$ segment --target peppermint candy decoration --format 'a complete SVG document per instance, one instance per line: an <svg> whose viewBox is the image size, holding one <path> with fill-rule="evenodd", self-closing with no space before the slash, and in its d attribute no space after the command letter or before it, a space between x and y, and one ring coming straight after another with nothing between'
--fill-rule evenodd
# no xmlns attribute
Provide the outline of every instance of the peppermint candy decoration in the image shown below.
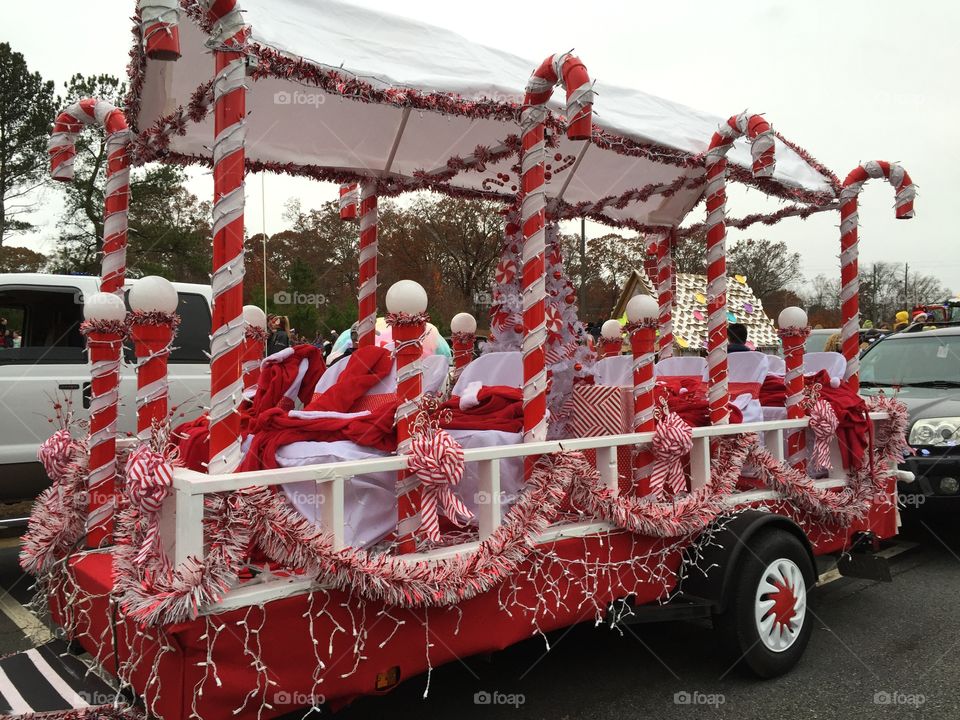
<svg viewBox="0 0 960 720"><path fill-rule="evenodd" d="M810 410L809 426L814 435L815 441L811 459L811 469L833 470L830 455L830 441L835 436L838 425L838 419L831 405L825 399L819 399Z"/></svg>
<svg viewBox="0 0 960 720"><path fill-rule="evenodd" d="M75 447L75 442L67 429L62 428L41 444L38 450L37 456L48 476L52 481L57 481L65 477L69 464L72 459Z"/></svg>
<svg viewBox="0 0 960 720"><path fill-rule="evenodd" d="M172 487L173 475L173 465L167 457L154 451L148 446L144 444L137 447L128 457L126 465L126 473L129 494L132 500L138 507L146 520L147 528L135 561L139 565L143 565L152 553L159 538L159 512Z"/></svg>
<svg viewBox="0 0 960 720"><path fill-rule="evenodd" d="M495 280L498 285L503 285L512 283L516 279L517 273L517 266L515 261L511 259L502 259L498 265L495 272Z"/></svg>
<svg viewBox="0 0 960 720"><path fill-rule="evenodd" d="M418 434L412 439L407 468L417 474L423 485L421 504L422 528L427 539L436 542L440 540L439 510L459 527L474 516L453 490L462 479L464 468L464 455L462 446L441 428L430 434Z"/></svg>
<svg viewBox="0 0 960 720"><path fill-rule="evenodd" d="M669 412L657 426L652 443L654 458L654 466L651 478L651 494L658 498L662 496L664 489L676 494L686 489L686 480L684 474L684 459L693 447L692 429L677 413Z"/></svg>
<svg viewBox="0 0 960 720"><path fill-rule="evenodd" d="M550 340L554 341L560 338L564 323L563 318L559 311L553 305L548 305L545 310L545 321Z"/></svg>

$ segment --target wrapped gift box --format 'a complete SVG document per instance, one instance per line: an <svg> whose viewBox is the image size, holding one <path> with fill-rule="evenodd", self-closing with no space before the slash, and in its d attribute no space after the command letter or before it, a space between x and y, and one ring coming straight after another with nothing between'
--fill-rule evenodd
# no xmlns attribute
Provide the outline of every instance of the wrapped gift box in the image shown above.
<svg viewBox="0 0 960 720"><path fill-rule="evenodd" d="M571 418L570 422L571 434L576 437L592 437L632 432L633 410L632 388L583 384L573 386Z"/></svg>

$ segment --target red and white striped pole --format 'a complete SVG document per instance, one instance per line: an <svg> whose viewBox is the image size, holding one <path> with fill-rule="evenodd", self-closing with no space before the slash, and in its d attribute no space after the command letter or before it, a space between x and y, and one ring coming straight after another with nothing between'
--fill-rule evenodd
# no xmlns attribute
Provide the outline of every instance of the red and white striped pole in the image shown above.
<svg viewBox="0 0 960 720"><path fill-rule="evenodd" d="M751 144L754 177L770 177L774 171L774 134L769 124L761 116L744 113L730 118L713 136L705 158L707 183L705 190L707 216L706 221L707 228L706 247L707 256L708 336L707 340L708 356L710 421L715 425L728 423L729 418L729 401L727 364L726 249L725 245L726 183L727 154L736 138L746 135Z"/></svg>
<svg viewBox="0 0 960 720"><path fill-rule="evenodd" d="M74 178L75 140L83 125L99 125L104 128L107 160L103 223L104 221L100 290L122 296L126 269L127 219L130 192L129 181L129 152L130 132L123 112L108 102L92 98L87 98L74 103L58 115L48 145L52 176L55 180L69 182Z"/></svg>
<svg viewBox="0 0 960 720"><path fill-rule="evenodd" d="M804 343L810 332L806 313L800 307L787 307L778 316L779 335L782 341L785 365L786 410L788 419L800 419L806 415L803 403L804 397ZM806 472L806 433L804 429L786 431L786 459L788 464L802 472Z"/></svg>
<svg viewBox="0 0 960 720"><path fill-rule="evenodd" d="M843 351L847 364L845 375L854 390L859 391L859 331L860 327L859 304L858 238L858 197L868 179L886 178L896 191L895 214L897 219L910 219L914 217L913 203L916 196L916 189L908 173L899 164L882 161L870 161L855 168L846 178L840 195L841 233L841 296L842 316L841 339Z"/></svg>
<svg viewBox="0 0 960 720"><path fill-rule="evenodd" d="M178 59L180 55L179 35L178 28L180 5L179 0L138 0L138 10L140 14L141 33L147 57L151 59L168 61Z"/></svg>
<svg viewBox="0 0 960 720"><path fill-rule="evenodd" d="M375 344L376 330L378 272L378 204L375 181L361 183L360 196L359 221L360 227L359 256L358 325L358 347L371 346Z"/></svg>
<svg viewBox="0 0 960 720"><path fill-rule="evenodd" d="M244 326L242 314L244 263L243 259L246 89L245 82L246 45L247 31L235 0L207 0L208 16L213 28L214 57L216 72L214 87L214 142L213 273L211 282L213 302L210 369L211 373L211 394L209 414L209 474L220 474L235 471L241 458L240 417L238 410L242 397L241 361Z"/></svg>
<svg viewBox="0 0 960 720"><path fill-rule="evenodd" d="M129 153L130 132L123 112L106 101L89 98L74 103L57 116L48 145L52 178L69 183L74 178L75 140L83 126L97 124L104 128L107 160L104 205L100 293L85 300L84 332L92 365L88 473L89 512L86 525L88 546L97 547L112 540L113 514L116 502L116 430L119 396L119 367L126 313L123 301L123 287L125 278L129 196Z"/></svg>
<svg viewBox="0 0 960 720"><path fill-rule="evenodd" d="M633 359L634 432L651 432L656 429L654 413L654 357L659 308L657 301L649 295L639 295L631 298L626 307L627 323L626 329L629 334ZM639 497L646 495L655 489L651 487L654 457L651 448L647 446L635 453L633 471L633 494Z"/></svg>
<svg viewBox="0 0 960 720"><path fill-rule="evenodd" d="M613 357L617 356L621 353L623 341L623 327L617 319L609 319L602 324L600 334L600 350L598 354L599 358Z"/></svg>
<svg viewBox="0 0 960 720"><path fill-rule="evenodd" d="M263 310L255 305L246 305L243 309L244 326L245 324L243 347L243 366L242 364L244 395L247 399L251 399L258 387L261 365L264 356L268 337L266 316Z"/></svg>
<svg viewBox="0 0 960 720"><path fill-rule="evenodd" d="M656 248L657 270L656 287L658 295L659 315L659 336L658 347L659 359L665 359L673 356L673 345L674 341L672 316L673 308L673 299L674 273L672 249L675 238L676 229L671 229L669 233L665 233L659 237Z"/></svg>
<svg viewBox="0 0 960 720"><path fill-rule="evenodd" d="M345 183L340 185L339 192L339 201L340 219L344 221L353 221L357 220L357 203L359 188L357 183Z"/></svg>
<svg viewBox="0 0 960 720"><path fill-rule="evenodd" d="M564 53L549 57L536 69L528 82L521 117L521 222L523 235L522 258L522 300L524 335L522 343L523 373L524 442L545 440L547 432L546 413L547 380L544 349L546 344L545 309L545 170L546 148L544 130L548 111L546 106L556 85L561 81L567 93L567 137L571 140L589 140L592 132L592 106L594 93L585 66L572 54Z"/></svg>
<svg viewBox="0 0 960 720"><path fill-rule="evenodd" d="M86 339L91 371L91 392L88 441L89 451L87 480L88 500L88 514L86 522L87 545L91 547L99 547L112 541L117 493L117 469L116 444L119 390L119 372L123 339L126 333L126 310L122 299L117 294L100 292L84 299L84 321L80 329Z"/></svg>
<svg viewBox="0 0 960 720"><path fill-rule="evenodd" d="M470 313L459 313L452 318L450 323L453 354L455 379L472 360L474 352L477 324L476 320Z"/></svg>
<svg viewBox="0 0 960 720"><path fill-rule="evenodd" d="M395 418L397 433L397 454L409 455L411 446L412 426L422 394L422 339L429 319L426 313L428 295L422 286L412 280L402 280L391 286L386 294L387 322L392 328L397 376L397 391L399 403ZM422 524L420 509L421 495L420 481L417 475L407 470L399 472L397 492L398 508L397 540L400 553L415 553Z"/></svg>
<svg viewBox="0 0 960 720"><path fill-rule="evenodd" d="M137 438L145 443L151 440L154 420L160 422L168 417L168 360L174 335L180 319L176 312L178 301L177 291L169 281L157 276L150 276L137 280L129 294L131 312L128 317L131 335L137 360Z"/></svg>

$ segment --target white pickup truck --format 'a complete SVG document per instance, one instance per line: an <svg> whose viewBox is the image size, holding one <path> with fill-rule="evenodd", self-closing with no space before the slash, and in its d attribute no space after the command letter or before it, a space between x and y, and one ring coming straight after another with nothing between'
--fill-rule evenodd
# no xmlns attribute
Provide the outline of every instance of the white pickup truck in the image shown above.
<svg viewBox="0 0 960 720"><path fill-rule="evenodd" d="M38 446L55 430L48 419L53 417L52 398L65 392L72 398L75 411L83 418L89 402L90 371L79 326L83 319L83 299L98 291L98 277L22 273L0 275L0 333L19 336L19 348L0 343L0 502L33 498L48 482L36 458ZM174 283L179 295L180 325L169 364L170 402L188 419L197 416L209 398L209 369L207 356L211 322L209 285ZM135 431L135 371L132 347L125 349L121 381L120 434ZM126 290L138 281L128 280Z"/></svg>

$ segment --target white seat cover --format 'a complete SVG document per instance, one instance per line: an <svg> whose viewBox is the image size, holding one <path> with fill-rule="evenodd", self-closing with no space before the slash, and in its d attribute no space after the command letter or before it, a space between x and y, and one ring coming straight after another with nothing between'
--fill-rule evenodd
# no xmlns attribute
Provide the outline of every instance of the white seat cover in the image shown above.
<svg viewBox="0 0 960 720"><path fill-rule="evenodd" d="M443 355L431 355L422 359L423 385L424 392L436 393L441 391L447 379L449 368L449 360ZM314 390L315 394L324 392L334 385L347 366L354 359L352 354L345 360L334 364L322 375ZM369 390L367 394L371 395L391 393L396 393L396 368L394 364L389 374Z"/></svg>
<svg viewBox="0 0 960 720"><path fill-rule="evenodd" d="M523 385L522 353L518 351L508 351L506 352L493 352L482 355L469 363L460 374L451 392L454 395L461 395L469 383L479 381L485 386L503 386L519 388Z"/></svg>
<svg viewBox="0 0 960 720"><path fill-rule="evenodd" d="M835 352L813 352L804 354L804 375L814 375L821 370L826 370L831 379L843 380L846 372L846 361L842 353Z"/></svg>
<svg viewBox="0 0 960 720"><path fill-rule="evenodd" d="M768 372L768 355L758 352L738 352L728 354L728 383L751 383L762 384ZM743 412L743 422L759 422L763 420L763 413L759 400L748 393L743 393L730 399Z"/></svg>
<svg viewBox="0 0 960 720"><path fill-rule="evenodd" d="M777 355L767 355L768 365L767 375L785 376L785 359Z"/></svg>
<svg viewBox="0 0 960 720"><path fill-rule="evenodd" d="M594 368L594 381L596 385L608 386L633 387L633 357L628 355L619 355L601 359L596 362Z"/></svg>
<svg viewBox="0 0 960 720"><path fill-rule="evenodd" d="M656 363L655 368L655 376L683 376L685 377L698 376L705 380L707 379L707 363L705 358L695 356L669 357Z"/></svg>

